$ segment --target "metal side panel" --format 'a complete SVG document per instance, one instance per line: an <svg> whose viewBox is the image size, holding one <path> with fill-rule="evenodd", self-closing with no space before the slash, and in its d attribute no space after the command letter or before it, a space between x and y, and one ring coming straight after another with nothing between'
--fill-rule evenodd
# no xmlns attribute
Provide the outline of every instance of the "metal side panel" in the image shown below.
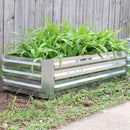
<svg viewBox="0 0 130 130"><path fill-rule="evenodd" d="M4 85L4 90L6 90L13 91L13 92L25 94L34 96L46 99L48 98L44 96L43 97L44 93L43 92L41 96L41 91L29 90L31 89L25 88L21 88L16 86L15 88L15 86L11 86L8 84L9 85L5 84Z"/></svg>
<svg viewBox="0 0 130 130"><path fill-rule="evenodd" d="M15 87L18 90L25 89L29 91L36 92L42 93L41 92L41 63L36 63L34 64L35 68L39 68L37 69L39 70L33 73L32 74L31 67L33 64L33 59L27 58L16 57L10 56L4 56L4 54L2 58L3 65L2 63L3 73L3 88L4 90L8 90L8 88L13 91ZM24 67L25 65L25 69Z"/></svg>
<svg viewBox="0 0 130 130"><path fill-rule="evenodd" d="M123 60L117 60L109 62L104 63L104 62L102 63L87 65L79 67L75 67L67 69L59 70L60 71L55 71L55 80L59 80L67 78L69 78L73 77L87 74L96 72L100 72L100 71L112 69L121 67L126 66L126 62L123 58Z"/></svg>
<svg viewBox="0 0 130 130"><path fill-rule="evenodd" d="M127 55L127 67L130 68L130 55ZM127 45L130 50L130 38L127 39L128 41ZM130 52L130 51L129 50L129 52Z"/></svg>
<svg viewBox="0 0 130 130"><path fill-rule="evenodd" d="M2 57L3 63L7 62L12 63L16 63L21 64L30 65L41 66L41 63L36 63L38 62L34 63L33 62L34 59L28 58L24 58L12 56L7 56L3 55Z"/></svg>
<svg viewBox="0 0 130 130"><path fill-rule="evenodd" d="M125 74L126 72L125 67L117 69L106 71L100 72L92 74L84 75L77 77L71 79L71 78L69 79L58 81L55 86L55 91L57 91L70 88L83 85L90 82L94 82L93 81L105 78L109 78L113 76Z"/></svg>
<svg viewBox="0 0 130 130"><path fill-rule="evenodd" d="M30 65L23 64L11 63L5 62L4 64L3 62L3 67L4 65L5 69L20 70L18 71L31 72L32 74L32 66ZM33 66L33 73L39 74L40 72L41 74L41 67L37 66Z"/></svg>
<svg viewBox="0 0 130 130"><path fill-rule="evenodd" d="M37 78L28 76L24 76L15 74L11 74L11 73L4 72L3 77L3 79L8 79L16 81L20 81L21 82L34 84L39 85L41 85L41 78Z"/></svg>
<svg viewBox="0 0 130 130"><path fill-rule="evenodd" d="M76 66L80 66L84 64L88 65L89 64L99 63L103 62L107 61L105 62L113 60L125 59L127 56L125 53L122 53L122 55L117 55L116 53L115 57L112 53L113 52L109 52L110 55L108 55L102 54L103 60L99 55L95 54L97 55L90 55L86 56L88 55L81 56L64 58L62 59L62 63L60 67L59 64L60 66L60 62L59 60L55 60L54 65L55 65L55 69L58 69L56 70L61 69L68 68L72 67L71 68Z"/></svg>
<svg viewBox="0 0 130 130"><path fill-rule="evenodd" d="M3 79L4 84L9 85L13 87L14 86L20 88L24 88L37 91L41 91L41 85L37 85L29 83L28 83L17 81L12 80L8 79Z"/></svg>
<svg viewBox="0 0 130 130"><path fill-rule="evenodd" d="M4 65L3 67L3 72L12 73L13 74L17 74L25 76L30 76L38 78L41 78L41 74L36 74L25 72L13 70L7 69L4 68Z"/></svg>
<svg viewBox="0 0 130 130"><path fill-rule="evenodd" d="M128 56L127 59L127 67L130 68L130 56Z"/></svg>
<svg viewBox="0 0 130 130"><path fill-rule="evenodd" d="M41 65L42 65L41 69L42 79L41 78L42 82L41 80L42 92L45 93L47 94L45 95L49 98L50 98L55 96L54 89L55 82L54 79L54 60L41 60Z"/></svg>

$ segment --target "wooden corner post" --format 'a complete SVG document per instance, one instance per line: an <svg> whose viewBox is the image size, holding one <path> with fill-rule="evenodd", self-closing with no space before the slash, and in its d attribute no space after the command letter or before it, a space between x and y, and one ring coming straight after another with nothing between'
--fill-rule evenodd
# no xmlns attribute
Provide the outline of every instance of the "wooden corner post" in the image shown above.
<svg viewBox="0 0 130 130"><path fill-rule="evenodd" d="M50 59L52 60L41 60L41 73L42 77L41 82L42 90L42 94L46 94L44 95L48 98L53 98L55 96L54 89L55 82L54 79L54 60Z"/></svg>

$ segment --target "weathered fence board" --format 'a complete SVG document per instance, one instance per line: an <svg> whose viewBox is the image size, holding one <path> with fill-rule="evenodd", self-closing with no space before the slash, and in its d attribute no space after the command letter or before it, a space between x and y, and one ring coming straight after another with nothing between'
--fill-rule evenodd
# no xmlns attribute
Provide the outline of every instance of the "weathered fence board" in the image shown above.
<svg viewBox="0 0 130 130"><path fill-rule="evenodd" d="M3 31L4 33L3 28L3 8L4 10L3 6L3 2L4 4L3 0L0 0L0 68L1 66L2 57L3 49L3 36L4 38Z"/></svg>
<svg viewBox="0 0 130 130"><path fill-rule="evenodd" d="M119 37L123 37L124 38L125 34L127 38L126 32L127 28L126 30L127 21L126 17L127 9L126 11L127 6L127 2L126 4L127 0L121 0L121 8L120 21L120 28L124 26L124 27L120 33L119 32ZM129 2L130 2L130 1L129 0Z"/></svg>
<svg viewBox="0 0 130 130"><path fill-rule="evenodd" d="M76 9L77 10L76 13L77 14L76 17L76 23L77 27L76 25L77 29L79 26L80 25L83 23L83 0L77 0L77 4Z"/></svg>
<svg viewBox="0 0 130 130"><path fill-rule="evenodd" d="M62 1L61 9L62 7L61 16L61 22L63 22L66 17L69 21L69 16L68 18L70 11L70 7L69 9L70 1L71 0L64 0L66 1Z"/></svg>
<svg viewBox="0 0 130 130"><path fill-rule="evenodd" d="M102 9L103 5L103 0L96 0L95 3L95 17L94 15L95 23L95 27L97 32L101 31L102 29L102 19L103 7Z"/></svg>
<svg viewBox="0 0 130 130"><path fill-rule="evenodd" d="M115 15L116 13L115 18L115 24L116 22L114 29L119 29L120 27L120 8L121 0L116 0ZM119 37L119 34L117 34L117 37Z"/></svg>
<svg viewBox="0 0 130 130"><path fill-rule="evenodd" d="M86 1L84 0L84 4L83 9L84 7L83 14L83 21L84 21L90 17L91 10L89 9L91 9L90 6L91 5L90 2L92 1ZM86 24L87 27L91 26L90 25L90 19Z"/></svg>
<svg viewBox="0 0 130 130"><path fill-rule="evenodd" d="M38 28L44 25L43 21L41 19L40 14L44 19L45 14L45 12L44 8L45 10L44 5L44 1L42 0L35 0L36 4L35 2L35 28Z"/></svg>
<svg viewBox="0 0 130 130"><path fill-rule="evenodd" d="M86 24L89 28L94 22L95 24L92 30L101 31L105 27L114 29L118 29L124 26L124 29L119 33L118 38L123 38L130 37L130 0L0 0L0 10L1 8L0 15L0 57L1 57L2 51L3 45L4 45L10 41L16 39L15 35L10 32L15 32L24 33L26 32L20 29L28 28L32 28L32 29L40 27L45 25L45 24L41 19L40 14L42 15L43 19L45 19L46 20L49 16L55 24L57 24L63 21L66 16L70 22L76 27L79 26L89 18L90 18L90 21ZM4 50L4 52L8 52L6 51Z"/></svg>
<svg viewBox="0 0 130 130"><path fill-rule="evenodd" d="M128 12L130 12L130 1L128 0L127 1L127 5L126 3L127 6L126 11L127 9L126 15L127 24L126 25L126 29L127 27L126 32L126 36L127 34L129 38L130 36L130 13L127 13Z"/></svg>
<svg viewBox="0 0 130 130"><path fill-rule="evenodd" d="M130 68L130 56L128 54L127 59L127 67ZM127 44L130 50L130 39L129 37Z"/></svg>
<svg viewBox="0 0 130 130"><path fill-rule="evenodd" d="M11 33L15 31L15 0L11 0L7 1L9 0L4 0L4 21L3 21L4 23L3 27L4 25L4 31L3 29L4 33L4 45L8 43L10 41L14 40L15 36L14 38L14 34ZM7 52L7 48L6 46L4 52ZM0 44L2 44L1 42Z"/></svg>
<svg viewBox="0 0 130 130"><path fill-rule="evenodd" d="M25 28L25 16L26 18L25 11L25 2L24 4L25 0L20 1L22 0L16 0L15 3L15 16L14 14L15 18L15 24L14 22L15 28L15 32L17 33L24 34L24 30L21 29ZM16 40L21 40L21 38L20 37L16 37Z"/></svg>
<svg viewBox="0 0 130 130"><path fill-rule="evenodd" d="M72 25L74 25L75 27L76 21L76 4L75 0L70 0L70 10L69 14L70 18L69 16L70 19L69 20L71 21Z"/></svg>
<svg viewBox="0 0 130 130"><path fill-rule="evenodd" d="M62 3L61 0L54 0L54 3L53 8L54 6L53 13L53 20L54 24L58 25L61 21L61 12L62 8L61 7Z"/></svg>
<svg viewBox="0 0 130 130"><path fill-rule="evenodd" d="M26 4L25 2L26 7L25 12L25 28L32 29L34 29L35 25L35 0L25 0Z"/></svg>
<svg viewBox="0 0 130 130"><path fill-rule="evenodd" d="M96 0L91 0L90 3L90 14L89 19L90 17L90 22L89 26L91 26L92 23L95 23L95 17L96 13L95 7L96 5L95 6ZM95 24L94 25L94 26L92 30L95 30ZM89 5L88 4L88 6L89 6ZM85 20L86 20L86 19L85 18Z"/></svg>
<svg viewBox="0 0 130 130"><path fill-rule="evenodd" d="M52 19L53 15L53 0L45 0L45 18L43 19L48 19L48 18Z"/></svg>
<svg viewBox="0 0 130 130"><path fill-rule="evenodd" d="M109 3L109 0L104 0L103 3L103 10L102 14L103 12L102 21L102 28L105 28L107 25L107 29L108 29L109 21L109 5L108 7Z"/></svg>

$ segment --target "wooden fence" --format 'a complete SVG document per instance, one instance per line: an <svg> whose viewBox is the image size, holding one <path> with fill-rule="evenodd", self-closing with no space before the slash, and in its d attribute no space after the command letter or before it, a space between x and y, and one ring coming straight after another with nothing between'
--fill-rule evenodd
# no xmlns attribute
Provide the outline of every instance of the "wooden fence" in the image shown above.
<svg viewBox="0 0 130 130"><path fill-rule="evenodd" d="M87 26L89 26L94 22L95 24L93 28L93 30L100 31L105 27L113 29L118 29L124 26L124 29L119 33L118 38L123 38L130 37L130 0L0 0L0 62L1 60L1 54L6 51L3 49L5 44L15 39L15 35L10 32L26 33L20 29L29 28L36 28L42 26L44 26L44 22L43 22L40 17L40 13L42 15L44 19L47 19L49 16L55 24L57 24L63 21L66 16L70 22L77 27L89 18L91 18L89 22L88 21Z"/></svg>

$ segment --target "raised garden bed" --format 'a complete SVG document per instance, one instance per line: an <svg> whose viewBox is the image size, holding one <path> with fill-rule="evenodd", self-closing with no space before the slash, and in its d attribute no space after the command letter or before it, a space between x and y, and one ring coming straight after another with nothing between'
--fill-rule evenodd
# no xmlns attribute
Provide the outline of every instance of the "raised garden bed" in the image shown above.
<svg viewBox="0 0 130 130"><path fill-rule="evenodd" d="M107 78L112 76L124 74L126 71L126 58L129 53L129 49L126 45L126 40L114 40L114 38L121 29L117 30L108 30L104 29L101 33L97 33L91 30L93 25L88 28L85 26L89 19L81 25L78 29L73 27L72 29L71 23L67 24L67 20L64 20L64 22L56 26L49 18L46 22L45 20L47 26L36 29L24 29L28 31L27 35L23 35L19 34L21 41L16 40L9 44L7 44L9 52L8 52L7 56L3 56L3 89L8 90L14 91L26 94L30 94L36 96L44 98L50 98L60 94L69 88L79 87L86 84L100 79ZM115 57L111 51L123 51L122 56L117 53ZM34 62L41 59L46 59L39 62ZM33 74L31 68L33 64L34 72ZM19 58L21 57L28 57L26 58ZM16 55L18 57L12 57ZM103 58L99 57L102 55ZM108 53L108 55L104 55Z"/></svg>
<svg viewBox="0 0 130 130"><path fill-rule="evenodd" d="M75 87L79 87L93 81L118 75L121 75L126 73L126 61L127 55L124 53L122 53L122 56L117 55L114 57L112 52L109 52L109 56L102 54L103 58L103 59L99 56L97 54L93 55L76 56L74 57L63 58L61 64L61 68L60 65L60 59L41 60L41 62L37 62L33 64L33 59L29 58L24 58L9 56L4 56L3 54L3 89L5 90L9 90L21 93L28 94L44 98L49 98L54 97L60 93L61 91L65 91L66 89ZM34 73L33 74L31 68L32 64L34 69Z"/></svg>
<svg viewBox="0 0 130 130"><path fill-rule="evenodd" d="M127 55L127 67L130 68L130 55ZM127 45L130 50L130 38L128 39L126 40L128 40Z"/></svg>

